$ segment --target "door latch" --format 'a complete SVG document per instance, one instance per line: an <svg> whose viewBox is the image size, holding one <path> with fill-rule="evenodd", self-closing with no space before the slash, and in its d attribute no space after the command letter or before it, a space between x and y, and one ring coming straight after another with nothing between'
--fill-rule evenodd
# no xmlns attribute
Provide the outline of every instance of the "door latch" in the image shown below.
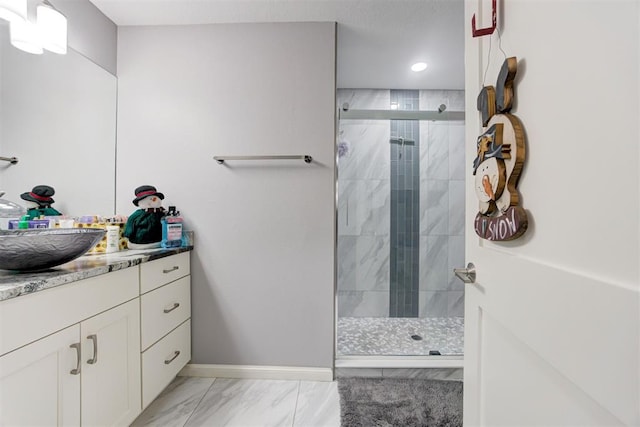
<svg viewBox="0 0 640 427"><path fill-rule="evenodd" d="M455 275L466 284L475 283L476 278L476 274L475 265L470 262L466 268L456 268L453 270Z"/></svg>

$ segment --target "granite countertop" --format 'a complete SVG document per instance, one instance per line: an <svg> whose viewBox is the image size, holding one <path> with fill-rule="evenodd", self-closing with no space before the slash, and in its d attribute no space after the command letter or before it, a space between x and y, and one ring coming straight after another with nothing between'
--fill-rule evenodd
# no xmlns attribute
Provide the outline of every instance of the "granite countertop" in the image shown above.
<svg viewBox="0 0 640 427"><path fill-rule="evenodd" d="M2 301L81 280L138 265L142 263L192 250L193 246L167 249L162 248L141 250L124 250L119 252L108 254L85 255L67 263L51 269L35 272L20 272L4 270L0 270L0 301Z"/></svg>

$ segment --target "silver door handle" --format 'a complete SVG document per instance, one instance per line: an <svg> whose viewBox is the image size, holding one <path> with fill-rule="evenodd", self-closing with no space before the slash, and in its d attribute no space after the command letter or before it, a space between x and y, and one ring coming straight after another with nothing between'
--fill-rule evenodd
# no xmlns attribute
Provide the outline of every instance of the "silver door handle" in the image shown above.
<svg viewBox="0 0 640 427"><path fill-rule="evenodd" d="M174 266L170 269L163 269L163 273L166 274L179 269L179 267L178 266Z"/></svg>
<svg viewBox="0 0 640 427"><path fill-rule="evenodd" d="M88 364L93 364L97 363L98 357L97 359L98 354L98 350L97 335L93 334L87 336L87 339L89 339L93 341L93 358L88 360L87 361Z"/></svg>
<svg viewBox="0 0 640 427"><path fill-rule="evenodd" d="M77 359L76 368L71 370L69 374L75 375L79 375L81 371L81 348L80 343L75 343L70 345L70 348L75 348L77 356Z"/></svg>
<svg viewBox="0 0 640 427"><path fill-rule="evenodd" d="M466 284L475 283L476 278L476 274L475 265L471 262L467 264L467 268L456 268L453 270L455 275Z"/></svg>

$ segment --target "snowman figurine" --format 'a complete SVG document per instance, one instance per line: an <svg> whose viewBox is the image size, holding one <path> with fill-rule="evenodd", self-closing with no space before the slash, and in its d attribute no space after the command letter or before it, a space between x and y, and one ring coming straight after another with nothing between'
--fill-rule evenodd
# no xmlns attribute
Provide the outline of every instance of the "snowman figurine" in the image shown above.
<svg viewBox="0 0 640 427"><path fill-rule="evenodd" d="M164 195L156 190L155 186L145 185L136 188L135 193L136 197L132 203L139 208L128 218L123 235L128 239L128 249L142 249L157 248L161 246L162 234L162 227L161 220L165 215L165 211L162 206L162 202Z"/></svg>
<svg viewBox="0 0 640 427"><path fill-rule="evenodd" d="M63 214L50 206L55 202L52 197L55 193L54 188L46 185L37 185L29 192L22 193L20 197L26 202L27 214L30 220L39 218L42 216L58 216Z"/></svg>

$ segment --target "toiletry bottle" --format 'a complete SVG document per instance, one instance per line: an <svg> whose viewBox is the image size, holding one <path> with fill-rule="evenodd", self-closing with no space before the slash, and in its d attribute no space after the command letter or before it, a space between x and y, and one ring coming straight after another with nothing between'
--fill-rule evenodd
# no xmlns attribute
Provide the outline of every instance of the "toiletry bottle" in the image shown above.
<svg viewBox="0 0 640 427"><path fill-rule="evenodd" d="M119 251L120 231L120 227L117 225L106 225L106 248L105 253L111 253Z"/></svg>
<svg viewBox="0 0 640 427"><path fill-rule="evenodd" d="M177 212L175 206L169 206L169 209L166 215L161 219L162 229L162 237L161 246L165 248L181 247L182 243L182 239L183 219L179 216L179 212Z"/></svg>

